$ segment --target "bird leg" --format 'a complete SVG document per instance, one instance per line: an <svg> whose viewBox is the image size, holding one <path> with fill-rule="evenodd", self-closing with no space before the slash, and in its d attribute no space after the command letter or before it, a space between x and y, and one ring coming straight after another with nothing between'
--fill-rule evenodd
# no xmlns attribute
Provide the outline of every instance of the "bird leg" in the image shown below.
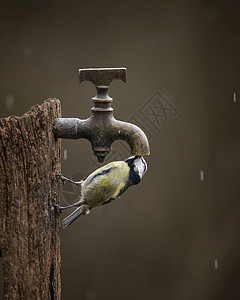
<svg viewBox="0 0 240 300"><path fill-rule="evenodd" d="M64 207L60 206L55 203L53 203L54 208L59 210L60 211L64 210L65 209L70 208L75 206L75 204L69 205Z"/></svg>
<svg viewBox="0 0 240 300"><path fill-rule="evenodd" d="M70 182L79 187L79 185L80 187L83 181L77 182L74 181L64 176L60 173L59 173L55 175L57 176L62 180L63 184L67 181Z"/></svg>
<svg viewBox="0 0 240 300"><path fill-rule="evenodd" d="M62 181L64 185L65 181L67 181L72 183L80 188L81 188L81 186L83 181L76 182L66 177L65 177L60 173L59 173L55 175L58 176ZM69 205L64 207L60 206L55 202L53 204L54 208L59 210L60 211L61 211L65 209L73 207L77 207L81 205L82 204L81 200L71 205Z"/></svg>
<svg viewBox="0 0 240 300"><path fill-rule="evenodd" d="M60 211L65 210L63 209L68 209L68 208L81 206L82 202L81 200L79 201L78 201L75 203L74 204L63 207L56 204L56 202L53 203L53 206L54 208L59 210Z"/></svg>

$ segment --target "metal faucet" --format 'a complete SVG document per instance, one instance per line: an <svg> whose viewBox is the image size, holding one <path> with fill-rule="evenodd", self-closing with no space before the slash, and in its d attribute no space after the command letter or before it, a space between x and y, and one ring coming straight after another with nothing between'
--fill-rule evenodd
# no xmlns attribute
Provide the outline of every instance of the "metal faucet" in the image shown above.
<svg viewBox="0 0 240 300"><path fill-rule="evenodd" d="M94 155L98 157L98 162L104 162L106 156L111 149L112 143L116 140L125 140L130 146L132 155L137 155L142 156L151 154L148 140L144 132L137 126L133 124L116 120L113 116L113 109L110 104L113 100L108 94L109 86L113 80L119 79L126 82L126 68L90 68L88 69L79 69L79 84L85 80L90 81L96 86L97 91L97 95L92 98L94 105L91 109L92 114L89 118L84 120L77 118L59 118L55 120L53 131L56 138L61 138L74 139L85 138L90 141Z"/></svg>

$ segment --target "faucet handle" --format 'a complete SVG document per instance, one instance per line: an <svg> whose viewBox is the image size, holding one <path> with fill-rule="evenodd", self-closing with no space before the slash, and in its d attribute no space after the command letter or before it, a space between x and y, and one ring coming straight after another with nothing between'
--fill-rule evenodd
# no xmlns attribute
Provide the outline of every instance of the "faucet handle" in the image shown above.
<svg viewBox="0 0 240 300"><path fill-rule="evenodd" d="M120 68L97 68L79 69L79 83L83 82L84 81L90 81L97 87L108 87L111 83L113 80L117 80L117 79L121 80L126 83L126 68L122 67Z"/></svg>

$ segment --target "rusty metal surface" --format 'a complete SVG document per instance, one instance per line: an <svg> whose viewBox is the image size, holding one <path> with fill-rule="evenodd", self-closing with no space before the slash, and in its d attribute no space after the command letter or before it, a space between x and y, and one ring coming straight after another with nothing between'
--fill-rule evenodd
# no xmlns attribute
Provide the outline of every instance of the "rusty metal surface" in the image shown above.
<svg viewBox="0 0 240 300"><path fill-rule="evenodd" d="M86 81L90 81L96 86L109 86L113 80L117 80L118 79L124 81L126 84L126 68L90 68L88 69L79 69L79 83L80 83L86 80Z"/></svg>
<svg viewBox="0 0 240 300"><path fill-rule="evenodd" d="M108 96L108 86L114 79L119 79L126 81L126 68L99 68L97 69L80 69L79 72L80 83L84 80L88 80L95 84L97 91L97 95L92 98L94 105L91 110L92 114L89 118L84 120L76 118L60 118L55 120L54 128L53 130L56 137L61 138L74 139L85 138L89 140L92 146L92 149L99 162L103 162L106 156L111 149L112 143L117 140L125 140L130 146L132 155L140 155L142 156L151 154L148 140L145 134L138 126L125 122L116 120L113 116L113 109L111 106L112 98Z"/></svg>

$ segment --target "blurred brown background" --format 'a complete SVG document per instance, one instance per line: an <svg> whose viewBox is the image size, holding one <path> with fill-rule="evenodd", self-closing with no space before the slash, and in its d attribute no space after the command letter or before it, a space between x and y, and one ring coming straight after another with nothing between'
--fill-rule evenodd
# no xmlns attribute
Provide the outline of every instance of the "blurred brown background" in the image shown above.
<svg viewBox="0 0 240 300"><path fill-rule="evenodd" d="M200 1L159 0L151 1L2 1L0 13L0 92L1 118L13 114L21 115L36 103L41 104L48 96L61 99L63 116L85 118L90 115L91 97L95 95L95 88L89 81L78 86L78 68L126 66L128 71L127 84L117 81L112 84L110 94L114 99L113 105L115 118L122 120L130 120L143 128L149 136L151 145L151 156L147 157L148 171L140 185L130 188L118 201L92 211L90 215L80 218L70 227L62 232L62 299L110 300L153 299L240 299L239 281L240 273L240 240L239 236L240 214L239 192L240 150L239 130L240 88L240 46L239 1ZM85 140L71 141L64 140L62 144L62 174L80 180L97 167L89 142ZM72 186L66 184L62 191L62 204L71 203L78 196ZM131 156L124 146L117 142L108 161ZM0 288L2 292L2 269L0 269L1 284Z"/></svg>

